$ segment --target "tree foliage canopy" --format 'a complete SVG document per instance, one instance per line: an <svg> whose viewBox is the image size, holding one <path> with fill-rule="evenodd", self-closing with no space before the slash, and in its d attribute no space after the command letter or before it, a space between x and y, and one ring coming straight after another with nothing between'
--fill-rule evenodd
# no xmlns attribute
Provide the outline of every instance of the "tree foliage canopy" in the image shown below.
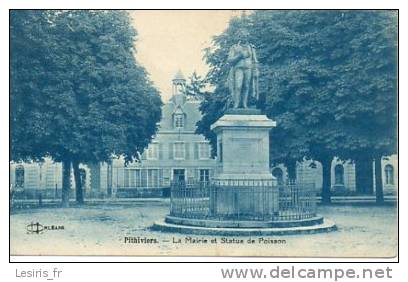
<svg viewBox="0 0 408 282"><path fill-rule="evenodd" d="M189 80L186 85L186 95L195 99L201 100L204 96L206 85L206 83L204 79L194 71L190 77L189 76Z"/></svg>
<svg viewBox="0 0 408 282"><path fill-rule="evenodd" d="M114 155L124 155L127 161L137 158L137 153L145 148L157 130L157 123L161 117L161 101L158 92L153 86L144 69L135 59L135 42L137 34L127 13L122 11L33 11L11 11L11 156L13 160L36 159L49 156L58 161L67 158L81 162L107 161Z"/></svg>
<svg viewBox="0 0 408 282"><path fill-rule="evenodd" d="M228 69L226 62L228 49L237 39L237 31L244 26L250 31L249 41L256 46L260 65L260 98L259 107L271 118L277 121L277 127L272 130L271 147L271 159L275 162L285 162L289 160L301 160L306 157L317 160L338 156L344 159L351 158L359 154L374 153L388 155L396 152L397 98L397 13L393 11L256 11L250 15L232 19L228 28L221 34L214 38L212 47L207 49L205 57L211 69L206 79L217 88L212 95L208 95L201 108L204 115L203 120L198 123L198 131L214 142L214 135L209 128L222 114L226 104L228 93L225 85Z"/></svg>

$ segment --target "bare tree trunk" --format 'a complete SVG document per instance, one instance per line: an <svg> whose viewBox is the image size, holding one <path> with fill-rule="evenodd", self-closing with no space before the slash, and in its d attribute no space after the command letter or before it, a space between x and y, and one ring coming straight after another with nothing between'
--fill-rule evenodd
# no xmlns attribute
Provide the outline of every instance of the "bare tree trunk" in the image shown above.
<svg viewBox="0 0 408 282"><path fill-rule="evenodd" d="M113 178L112 180L113 175L112 160L110 160L107 164L107 191L108 197L112 197L112 186Z"/></svg>
<svg viewBox="0 0 408 282"><path fill-rule="evenodd" d="M383 188L382 175L381 156L376 156L375 159L375 171L376 197L376 202L379 204L385 203L384 202Z"/></svg>
<svg viewBox="0 0 408 282"><path fill-rule="evenodd" d="M372 195L373 193L373 172L372 161L373 161L371 157L363 156L364 157L360 157L355 161L356 181L356 185L357 191L361 194Z"/></svg>
<svg viewBox="0 0 408 282"><path fill-rule="evenodd" d="M76 192L76 200L78 204L82 204L84 203L83 190L81 178L81 175L79 167L79 163L76 159L72 162L73 166L74 176L75 180Z"/></svg>
<svg viewBox="0 0 408 282"><path fill-rule="evenodd" d="M62 162L63 173L62 184L62 204L61 202L62 207L69 207L69 201L71 186L71 161L66 159Z"/></svg>
<svg viewBox="0 0 408 282"><path fill-rule="evenodd" d="M288 179L290 182L295 182L296 180L296 160L289 160L291 161L287 161L286 164L287 169Z"/></svg>
<svg viewBox="0 0 408 282"><path fill-rule="evenodd" d="M322 165L323 178L322 189L322 203L328 204L331 203L331 168L332 158L326 158L322 160L320 160L320 161Z"/></svg>

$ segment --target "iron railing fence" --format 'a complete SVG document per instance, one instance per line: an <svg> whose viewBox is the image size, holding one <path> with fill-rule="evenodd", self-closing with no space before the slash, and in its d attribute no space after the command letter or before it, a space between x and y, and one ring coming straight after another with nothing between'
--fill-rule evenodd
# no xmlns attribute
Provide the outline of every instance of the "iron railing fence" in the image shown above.
<svg viewBox="0 0 408 282"><path fill-rule="evenodd" d="M299 220L311 218L316 216L316 212L317 192L314 183L301 183L303 184L289 183L291 184L282 185L278 186L279 190L279 217L283 220Z"/></svg>
<svg viewBox="0 0 408 282"><path fill-rule="evenodd" d="M206 217L209 213L210 202L209 201L210 186L210 182L206 181L202 182L198 182L172 181L170 191L170 214L174 216L179 216L183 217L196 218Z"/></svg>
<svg viewBox="0 0 408 282"><path fill-rule="evenodd" d="M270 180L215 180L203 182L172 182L171 188L170 207L170 215L185 218L208 219L252 220L261 221L278 221L299 220L311 218L316 216L316 192L314 184L298 184L292 183L281 185L277 185Z"/></svg>

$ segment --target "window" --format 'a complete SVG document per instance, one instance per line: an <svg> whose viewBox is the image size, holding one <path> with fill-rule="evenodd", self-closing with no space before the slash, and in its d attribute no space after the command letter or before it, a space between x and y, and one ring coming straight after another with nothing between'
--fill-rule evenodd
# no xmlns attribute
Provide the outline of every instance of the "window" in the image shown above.
<svg viewBox="0 0 408 282"><path fill-rule="evenodd" d="M210 178L209 180L209 169L200 169L200 176L199 174L200 178L199 180L201 183L205 182L209 182Z"/></svg>
<svg viewBox="0 0 408 282"><path fill-rule="evenodd" d="M159 174L158 169L148 169L147 171L147 175L148 187L157 188L159 187Z"/></svg>
<svg viewBox="0 0 408 282"><path fill-rule="evenodd" d="M184 114L174 114L174 127L177 128L184 128Z"/></svg>
<svg viewBox="0 0 408 282"><path fill-rule="evenodd" d="M140 175L140 187L148 187L148 174L146 169L142 169Z"/></svg>
<svg viewBox="0 0 408 282"><path fill-rule="evenodd" d="M158 158L158 144L156 143L152 143L150 144L149 144L147 152L147 159L152 160L157 160Z"/></svg>
<svg viewBox="0 0 408 282"><path fill-rule="evenodd" d="M335 166L335 185L344 185L344 167L341 165L339 164Z"/></svg>
<svg viewBox="0 0 408 282"><path fill-rule="evenodd" d="M181 142L176 142L178 143L174 143L174 158L177 159L184 159L185 157L185 144Z"/></svg>
<svg viewBox="0 0 408 282"><path fill-rule="evenodd" d="M128 169L124 169L124 187L126 188L130 186L130 182L129 171Z"/></svg>
<svg viewBox="0 0 408 282"><path fill-rule="evenodd" d="M21 188L25 187L24 186L24 175L25 173L24 166L20 165L16 167L15 172L15 186Z"/></svg>
<svg viewBox="0 0 408 282"><path fill-rule="evenodd" d="M385 183L389 185L394 185L394 169L392 165L388 164L385 167Z"/></svg>
<svg viewBox="0 0 408 282"><path fill-rule="evenodd" d="M128 188L132 188L141 187L141 173L140 169L125 169L125 187Z"/></svg>
<svg viewBox="0 0 408 282"><path fill-rule="evenodd" d="M282 185L284 184L283 181L283 172L281 168L275 168L272 170L272 174L277 180L278 185Z"/></svg>
<svg viewBox="0 0 408 282"><path fill-rule="evenodd" d="M183 169L174 169L173 172L173 181L177 182L181 182L185 181L185 170Z"/></svg>
<svg viewBox="0 0 408 282"><path fill-rule="evenodd" d="M208 143L206 142L201 142L198 147L199 149L199 159L209 159L210 157L210 148Z"/></svg>

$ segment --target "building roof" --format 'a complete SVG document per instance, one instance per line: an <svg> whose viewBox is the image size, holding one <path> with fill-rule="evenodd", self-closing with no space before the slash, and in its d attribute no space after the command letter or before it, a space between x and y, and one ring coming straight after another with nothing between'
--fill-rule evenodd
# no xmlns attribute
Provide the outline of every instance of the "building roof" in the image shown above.
<svg viewBox="0 0 408 282"><path fill-rule="evenodd" d="M186 80L184 76L181 71L182 70L178 70L176 74L173 79L174 80L184 80L184 81Z"/></svg>

